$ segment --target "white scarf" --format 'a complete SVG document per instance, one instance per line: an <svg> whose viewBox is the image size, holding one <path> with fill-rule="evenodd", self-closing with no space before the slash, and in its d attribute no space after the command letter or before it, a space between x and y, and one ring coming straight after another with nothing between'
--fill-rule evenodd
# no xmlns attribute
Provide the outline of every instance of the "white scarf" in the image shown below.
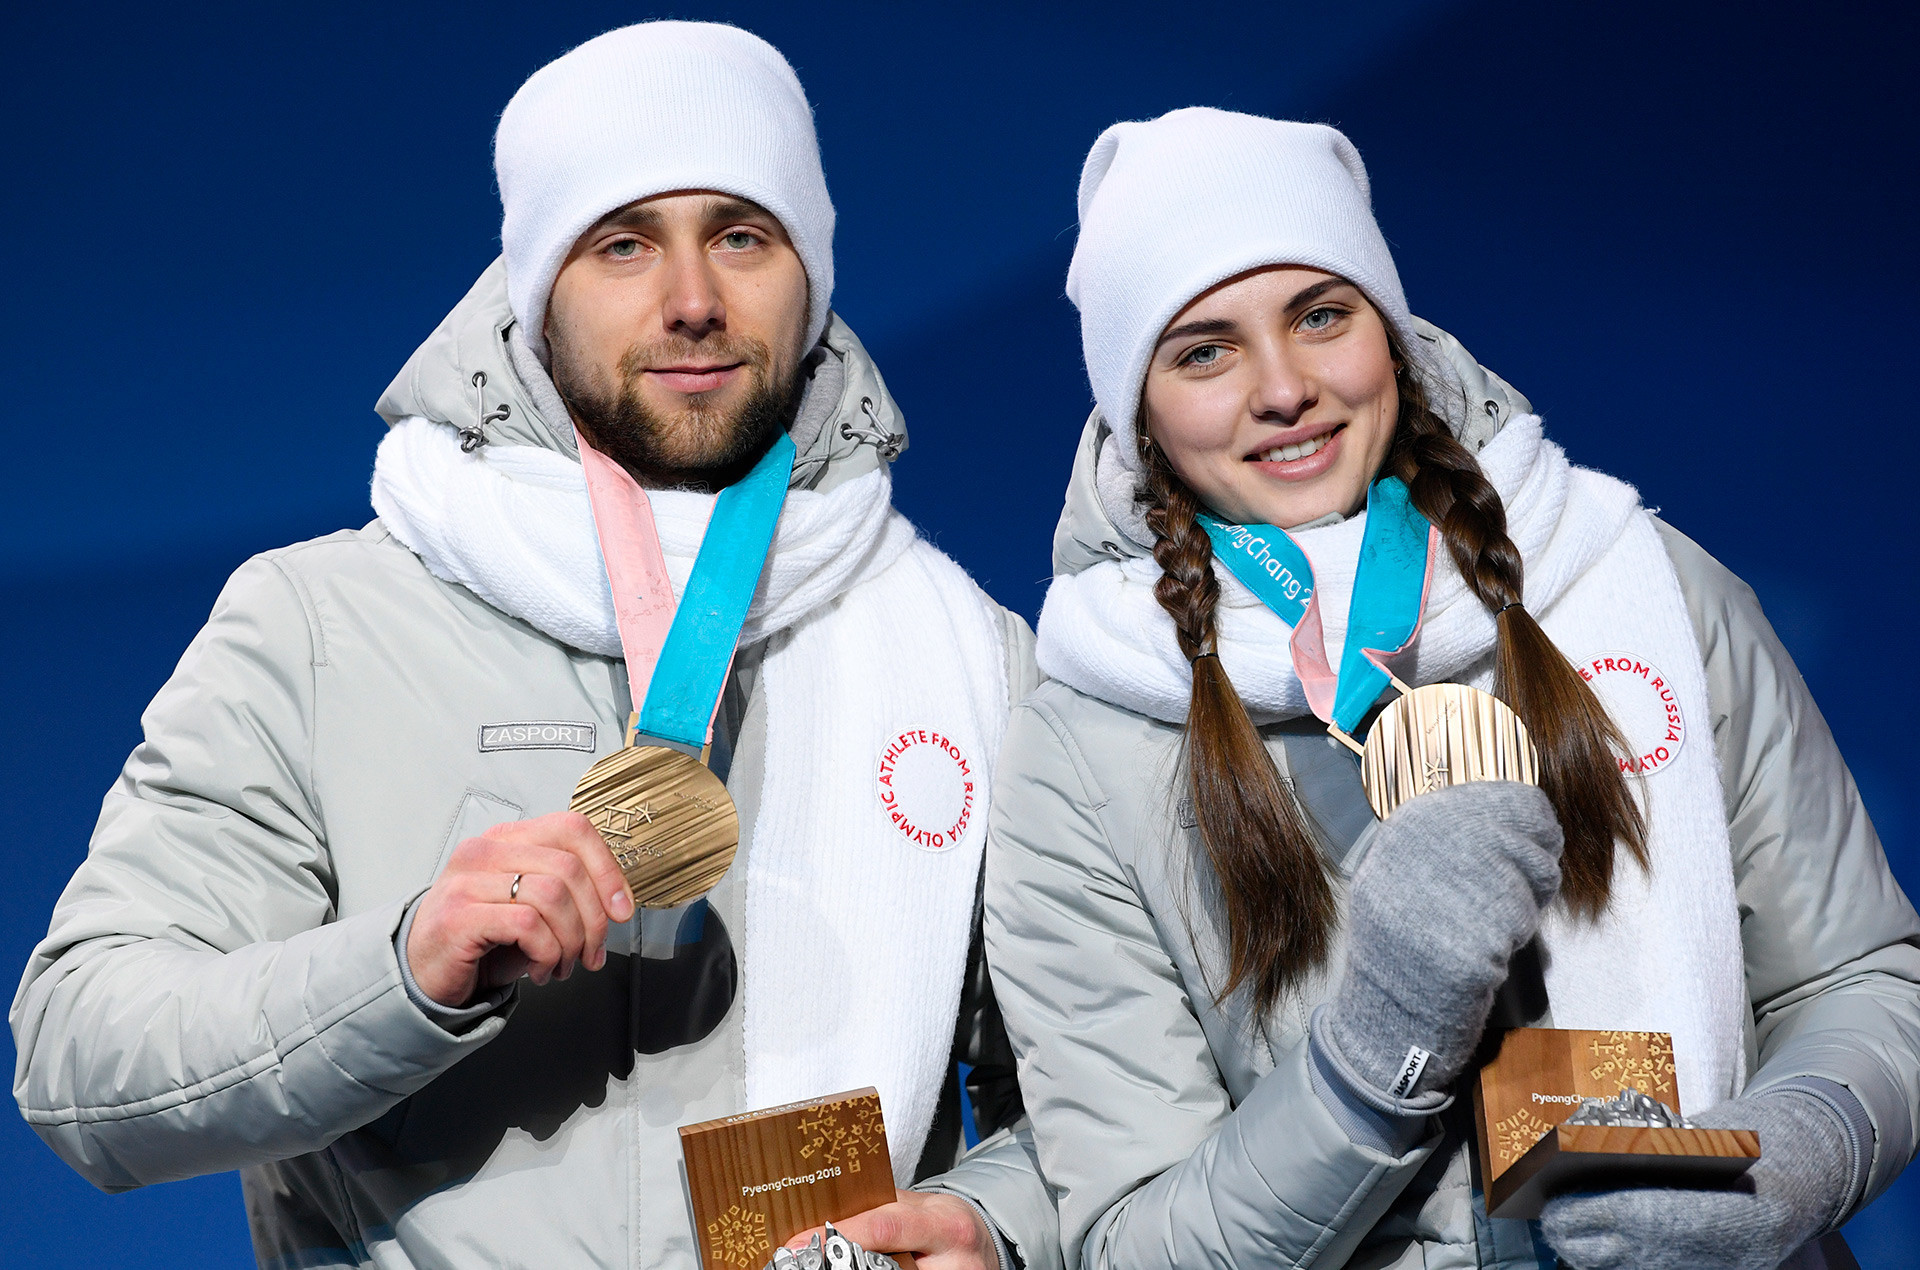
<svg viewBox="0 0 1920 1270"><path fill-rule="evenodd" d="M884 466L825 493L789 492L741 638L742 647L769 639L760 678L767 705L765 776L748 856L743 960L746 1107L757 1108L870 1085L880 1089L897 1178L906 1185L924 1144L947 1070L970 936L991 769L1008 713L1004 639L996 610L959 567L922 540L890 504L890 478ZM609 586L580 463L547 449L490 445L467 455L452 428L414 417L397 423L378 449L372 503L388 528L434 572L571 647L614 658L623 656ZM683 491L648 491L676 596L690 573L715 498ZM971 793L973 809L963 832L935 851L911 843L881 800L888 790L910 811L937 813ZM952 753L917 740L878 777L892 741L908 730L943 737ZM964 760L974 788L966 791L954 753Z"/></svg>
<svg viewBox="0 0 1920 1270"><path fill-rule="evenodd" d="M1634 786L1649 819L1650 875L1623 856L1609 909L1599 923L1576 923L1557 905L1544 924L1548 989L1555 1026L1575 1029L1664 1031L1673 1034L1682 1104L1690 1115L1740 1091L1745 1082L1743 1020L1749 1011L1727 829L1700 651L1671 562L1634 489L1608 476L1570 466L1560 448L1544 440L1536 415L1514 418L1477 456L1506 506L1509 533L1524 558L1527 609L1578 667L1616 650L1660 671L1690 734L1672 755ZM1152 596L1160 569L1151 558L1103 563L1053 581L1039 623L1037 655L1042 672L1092 696L1162 721L1185 722L1192 670L1179 651L1171 619ZM1221 661L1256 721L1274 722L1310 713L1288 645L1292 629L1224 568L1216 568L1221 590L1217 621ZM1394 664L1399 677L1416 685L1451 680L1490 688L1495 624L1443 551L1437 560L1418 642ZM1329 657L1338 665L1365 515L1293 534L1311 561ZM1649 682L1608 671L1594 684L1632 742L1658 743L1645 712Z"/></svg>

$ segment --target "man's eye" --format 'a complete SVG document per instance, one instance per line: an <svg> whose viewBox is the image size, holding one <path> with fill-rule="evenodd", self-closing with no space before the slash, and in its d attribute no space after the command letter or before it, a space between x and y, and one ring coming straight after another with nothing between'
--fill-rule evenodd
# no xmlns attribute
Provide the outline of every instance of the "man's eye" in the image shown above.
<svg viewBox="0 0 1920 1270"><path fill-rule="evenodd" d="M608 254L616 258L624 259L631 258L639 252L639 243L633 240L618 240L607 248Z"/></svg>
<svg viewBox="0 0 1920 1270"><path fill-rule="evenodd" d="M722 237L721 243L730 250L745 250L757 244L758 236L746 230L734 230Z"/></svg>

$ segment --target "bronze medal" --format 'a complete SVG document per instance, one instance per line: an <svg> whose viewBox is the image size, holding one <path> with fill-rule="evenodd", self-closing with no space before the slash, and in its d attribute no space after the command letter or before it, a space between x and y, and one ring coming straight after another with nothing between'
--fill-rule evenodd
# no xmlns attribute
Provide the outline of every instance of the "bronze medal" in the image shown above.
<svg viewBox="0 0 1920 1270"><path fill-rule="evenodd" d="M667 746L641 745L622 749L597 760L578 782L569 809L586 816L605 839L625 877L636 906L648 908L672 908L706 895L731 866L740 837L736 807L721 780L699 759Z"/></svg>
<svg viewBox="0 0 1920 1270"><path fill-rule="evenodd" d="M1400 684L1404 694L1386 707L1375 721L1362 752L1363 781L1367 797L1377 817L1384 820L1402 803L1425 792L1476 781L1512 780L1538 786L1538 757L1525 725L1507 705L1486 691L1454 683L1440 683L1409 690Z"/></svg>

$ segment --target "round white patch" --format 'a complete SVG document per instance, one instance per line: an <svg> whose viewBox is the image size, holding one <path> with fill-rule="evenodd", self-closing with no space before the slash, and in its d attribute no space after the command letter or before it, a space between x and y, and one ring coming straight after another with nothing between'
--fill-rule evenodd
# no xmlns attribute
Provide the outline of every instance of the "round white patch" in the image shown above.
<svg viewBox="0 0 1920 1270"><path fill-rule="evenodd" d="M967 755L955 741L935 729L915 729L900 731L885 746L879 760L876 788L882 811L909 842L928 851L945 851L957 845L971 822L975 807L976 778Z"/></svg>
<svg viewBox="0 0 1920 1270"><path fill-rule="evenodd" d="M1581 677L1590 685L1635 752L1632 757L1620 758L1622 772L1650 776L1675 760L1685 742L1686 726L1675 690L1658 668L1637 657L1621 652L1607 652L1595 655L1577 666Z"/></svg>

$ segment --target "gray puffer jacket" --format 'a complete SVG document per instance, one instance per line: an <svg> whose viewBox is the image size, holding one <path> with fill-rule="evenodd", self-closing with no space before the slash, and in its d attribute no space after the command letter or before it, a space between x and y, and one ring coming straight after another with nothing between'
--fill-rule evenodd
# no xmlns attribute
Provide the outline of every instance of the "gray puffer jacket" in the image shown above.
<svg viewBox="0 0 1920 1270"><path fill-rule="evenodd" d="M240 1168L257 1254L267 1266L696 1266L677 1126L744 1111L741 976L755 971L735 961L765 759L766 704L757 689L760 646L742 650L724 695L714 753L743 819L742 847L695 940L633 922L614 929L607 968L538 987L527 982L462 1016L431 1018L408 997L394 943L404 913L461 841L496 824L565 809L579 773L620 744L631 701L623 662L572 650L429 571L379 523L268 553L242 566L143 720L145 737L106 798L88 858L65 891L14 999L15 1096L28 1122L76 1171L108 1191ZM408 362L378 407L389 420L414 414L482 432L489 442L573 450L572 432L548 382L517 343L497 263ZM1030 1267L1058 1264L1056 1215L1031 1166L1009 1053L980 960L977 908L973 964L956 1011L955 1056L973 1064L975 1105L990 1141L959 1163L958 1087L949 1090L917 1173L984 1206ZM872 469L905 442L899 414L861 343L836 318L822 342L795 426L797 486L820 489ZM1032 688L1031 636L1018 616L1003 616L1013 698Z"/></svg>
<svg viewBox="0 0 1920 1270"><path fill-rule="evenodd" d="M1345 949L1265 1017L1255 1017L1245 989L1214 1005L1224 959L1221 931L1198 882L1210 867L1179 787L1181 730L1050 682L1016 710L1003 747L988 847L986 932L989 963L1014 1046L1043 1174L1058 1203L1068 1266L1120 1270L1173 1266L1553 1267L1535 1222L1490 1221L1471 1178L1468 1104L1457 1099L1428 1139L1398 1158L1354 1141L1310 1086L1307 1034L1310 1011L1333 994ZM1920 920L1895 881L1834 739L1750 590L1691 541L1662 525L1705 662L1741 920L1753 1024L1745 1037L1752 1088L1806 1075L1846 1085L1871 1119L1871 1155L1855 1184L1855 1207L1877 1195L1913 1157L1920 1104ZM1268 751L1325 837L1337 876L1349 879L1376 826L1352 759L1310 718L1264 729ZM1140 551L1103 514L1093 478L1097 449L1110 434L1090 420L1055 543L1057 572ZM1430 328L1468 390L1454 426L1483 434L1529 406L1440 333ZM1811 1249L1794 1264L1820 1264Z"/></svg>

